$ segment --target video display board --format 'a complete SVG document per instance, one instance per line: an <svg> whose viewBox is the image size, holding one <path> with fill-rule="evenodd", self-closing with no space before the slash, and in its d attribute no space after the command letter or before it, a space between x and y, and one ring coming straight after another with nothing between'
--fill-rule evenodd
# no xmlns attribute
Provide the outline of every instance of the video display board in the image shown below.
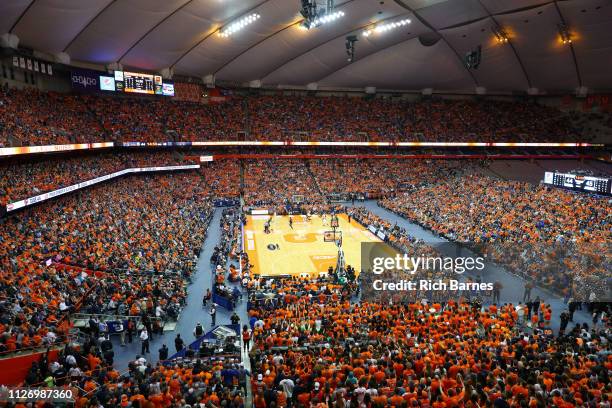
<svg viewBox="0 0 612 408"><path fill-rule="evenodd" d="M545 172L544 183L549 185L566 188L571 190L587 192L604 195L608 195L612 194L612 179L608 178L578 175L566 173L549 172Z"/></svg>
<svg viewBox="0 0 612 408"><path fill-rule="evenodd" d="M124 92L133 93L151 94L155 94L156 79L158 79L161 86L161 76L155 76L150 74L127 72L129 71L124 71L122 75L123 77L124 88Z"/></svg>

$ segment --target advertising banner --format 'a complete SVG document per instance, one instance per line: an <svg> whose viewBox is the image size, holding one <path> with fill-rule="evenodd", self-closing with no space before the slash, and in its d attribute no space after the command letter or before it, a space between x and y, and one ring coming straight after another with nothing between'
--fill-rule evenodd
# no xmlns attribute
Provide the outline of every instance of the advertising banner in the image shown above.
<svg viewBox="0 0 612 408"><path fill-rule="evenodd" d="M97 143L69 144L59 145L26 146L20 147L12 147L0 148L0 156L11 156L23 154L34 154L45 153L62 152L78 150L96 149L113 147L115 142L99 142Z"/></svg>
<svg viewBox="0 0 612 408"><path fill-rule="evenodd" d="M73 89L88 92L94 92L100 90L100 85L99 83L101 74L103 77L105 74L104 72L84 69L75 68L71 70L71 82Z"/></svg>

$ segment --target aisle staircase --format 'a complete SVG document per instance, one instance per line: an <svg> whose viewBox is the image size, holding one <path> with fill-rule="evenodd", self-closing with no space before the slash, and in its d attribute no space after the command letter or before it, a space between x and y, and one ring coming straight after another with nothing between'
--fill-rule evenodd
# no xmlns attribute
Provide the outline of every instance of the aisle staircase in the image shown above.
<svg viewBox="0 0 612 408"><path fill-rule="evenodd" d="M309 160L304 160L304 164L307 170L313 181L318 193L323 197L325 197L325 195L322 190L316 176L312 170L310 166L310 164Z"/></svg>
<svg viewBox="0 0 612 408"><path fill-rule="evenodd" d="M502 180L509 180L500 173L492 169L491 166L483 166L480 168L480 172L484 175L495 179L496 178Z"/></svg>

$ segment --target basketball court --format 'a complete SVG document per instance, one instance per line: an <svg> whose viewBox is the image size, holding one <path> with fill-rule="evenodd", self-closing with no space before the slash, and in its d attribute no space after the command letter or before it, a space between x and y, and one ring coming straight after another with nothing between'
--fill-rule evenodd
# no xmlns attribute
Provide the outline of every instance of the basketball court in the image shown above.
<svg viewBox="0 0 612 408"><path fill-rule="evenodd" d="M297 215L293 217L293 230L289 225L289 216L272 216L272 220L269 234L264 233L264 226L270 215L253 215L247 217L248 222L244 228L243 241L245 250L249 256L250 263L255 266L251 269L254 273L266 276L292 275L303 276L307 275L314 277L327 272L329 266L336 267L338 248L335 242L324 242L324 234L331 231L329 214L324 226L321 216L312 216L311 220L307 221L305 216ZM361 269L361 242L381 242L381 240L360 224L353 220L349 223L346 215L342 213L339 217L339 229L342 233L342 248L344 252L346 265L354 267L358 274Z"/></svg>

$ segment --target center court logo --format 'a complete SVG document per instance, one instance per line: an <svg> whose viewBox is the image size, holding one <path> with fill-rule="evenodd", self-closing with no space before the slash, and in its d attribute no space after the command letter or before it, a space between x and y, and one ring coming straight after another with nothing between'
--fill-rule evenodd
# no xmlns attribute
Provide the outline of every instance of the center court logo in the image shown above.
<svg viewBox="0 0 612 408"><path fill-rule="evenodd" d="M292 243L309 243L316 242L317 240L317 234L313 233L295 233L291 234L285 234L283 237L287 242Z"/></svg>

